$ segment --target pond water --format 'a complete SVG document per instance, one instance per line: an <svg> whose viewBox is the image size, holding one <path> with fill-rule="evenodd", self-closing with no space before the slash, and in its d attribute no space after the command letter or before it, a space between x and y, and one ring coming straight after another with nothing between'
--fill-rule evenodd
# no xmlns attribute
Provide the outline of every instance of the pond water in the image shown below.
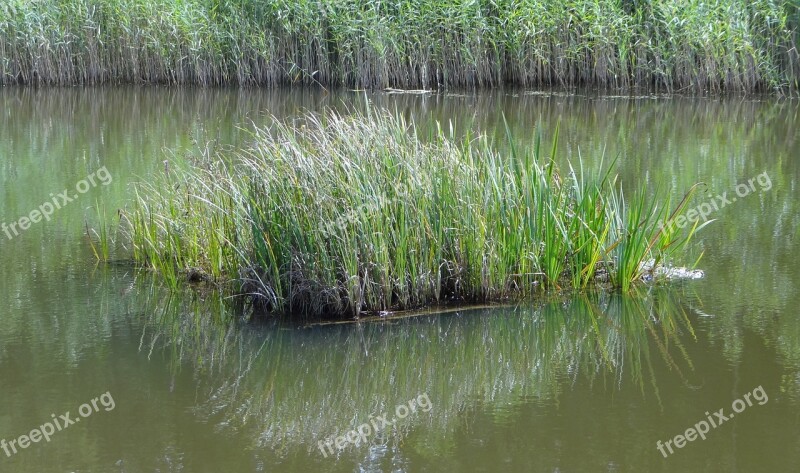
<svg viewBox="0 0 800 473"><path fill-rule="evenodd" d="M0 89L0 224L0 355L0 461L0 472L44 472L393 471L398 472L795 471L800 463L800 275L798 244L798 102L762 98L724 100L501 91L472 95L413 96L306 90L119 88ZM480 129L504 145L504 116L517 142L532 143L539 128L545 139L560 126L559 161L582 162L587 170L615 159L624 189L644 187L680 198L694 182L705 182L704 192L691 204L716 219L692 241L686 264L700 256L705 279L641 288L633 295L591 294L534 301L520 305L452 311L375 323L304 326L271 322L240 323L213 294L168 294L152 276L122 264L96 264L85 229L97 223L97 208L112 214L132 199L130 184L164 168L164 160L212 141L244 147L251 126L327 107L348 111L366 104L399 112L418 122L451 121L458 130Z"/></svg>

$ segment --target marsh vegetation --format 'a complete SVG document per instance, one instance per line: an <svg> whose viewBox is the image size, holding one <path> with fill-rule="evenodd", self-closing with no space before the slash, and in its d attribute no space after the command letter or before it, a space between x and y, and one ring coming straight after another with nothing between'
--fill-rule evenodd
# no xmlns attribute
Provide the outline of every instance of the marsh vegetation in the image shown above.
<svg viewBox="0 0 800 473"><path fill-rule="evenodd" d="M0 5L0 84L66 84L132 83L272 85L298 83L374 88L484 87L511 84L529 87L546 85L654 89L670 92L717 93L725 91L796 90L800 61L797 49L798 10L795 2L766 0L738 1L571 0L555 2L531 0L431 0L388 2L377 0L346 2L335 0L308 1L206 0L118 0L98 2L91 0L9 0Z"/></svg>
<svg viewBox="0 0 800 473"><path fill-rule="evenodd" d="M327 112L256 129L247 148L214 150L210 145L184 158L176 156L168 167L137 187L134 206L126 213L127 233L135 261L158 270L175 287L185 278L217 283L248 299L259 312L340 317L419 307L430 303L494 301L529 296L541 290L582 289L597 285L627 290L644 276L645 267L666 264L687 243L698 226L686 231L663 225L681 214L694 187L681 202L649 198L644 190L625 196L609 162L601 172L584 172L581 161L562 170L556 163L558 129L548 150L543 149L540 138L524 145L508 135L507 152L500 152L486 136L456 138L452 129L434 126L421 130L393 113L370 111L348 115Z"/></svg>

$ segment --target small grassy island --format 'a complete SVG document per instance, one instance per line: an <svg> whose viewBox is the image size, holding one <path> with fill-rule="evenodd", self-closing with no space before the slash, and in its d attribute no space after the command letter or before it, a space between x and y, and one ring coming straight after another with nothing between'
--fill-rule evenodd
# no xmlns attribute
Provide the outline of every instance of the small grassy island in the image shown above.
<svg viewBox="0 0 800 473"><path fill-rule="evenodd" d="M556 130L551 151L542 151L540 141L520 152L509 135L508 152L499 152L486 137L458 137L440 127L422 132L396 115L376 111L343 116L329 111L321 115L309 114L291 124L278 122L254 132L252 143L246 150L220 152L206 151L172 164L154 181L138 186L135 205L126 215L135 260L162 273L174 286L182 279L211 281L247 298L263 313L352 318L367 313L414 308L437 302L456 301L466 303L524 297L544 289L582 289L595 284L627 290L651 267L666 263L672 254L683 247L695 229L685 233L665 224L684 212L686 197L673 210L668 202L650 203L644 191L627 198L609 169L590 179L579 169L559 170L552 159L559 136Z"/></svg>

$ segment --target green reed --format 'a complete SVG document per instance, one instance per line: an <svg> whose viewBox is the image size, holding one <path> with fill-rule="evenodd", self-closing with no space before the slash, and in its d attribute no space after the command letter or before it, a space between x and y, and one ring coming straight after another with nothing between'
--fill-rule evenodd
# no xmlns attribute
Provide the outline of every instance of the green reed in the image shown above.
<svg viewBox="0 0 800 473"><path fill-rule="evenodd" d="M587 176L581 168L562 175L552 159L557 150L557 134L548 156L537 146L528 151L499 152L485 136L458 139L441 127L423 131L398 116L372 111L347 117L331 112L320 115L309 114L289 124L275 120L272 126L254 131L250 148L231 152L207 148L186 159L175 159L165 171L137 188L135 207L127 214L134 259L159 271L175 287L181 276L216 282L251 300L259 310L277 313L340 316L416 307L436 302L496 300L528 296L545 287L554 289L583 288L595 283L627 288L641 277L642 264L649 259L664 263L693 232L664 234L657 224L682 212L654 202L645 204L644 190L627 203L610 168L597 177Z"/></svg>
<svg viewBox="0 0 800 473"><path fill-rule="evenodd" d="M490 0L342 1L172 0L5 0L0 6L0 83L53 84L87 84L115 82L269 85L296 83L373 87L436 88L443 86L484 87L510 83L525 86L595 86L603 88L639 88L706 93L796 89L800 62L796 44L798 12L792 1L692 0L567 0L556 2L537 0Z"/></svg>

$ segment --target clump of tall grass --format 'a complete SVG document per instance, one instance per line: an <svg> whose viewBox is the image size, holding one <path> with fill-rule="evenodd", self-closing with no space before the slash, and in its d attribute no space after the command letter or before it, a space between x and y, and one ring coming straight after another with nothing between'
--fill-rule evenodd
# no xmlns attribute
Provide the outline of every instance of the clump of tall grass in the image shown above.
<svg viewBox="0 0 800 473"><path fill-rule="evenodd" d="M790 0L714 0L621 0L491 0L344 1L244 0L5 0L0 3L0 84L89 84L105 82L136 82L270 85L302 82L310 84L418 88L495 86L506 82L524 86L596 86L606 88L638 88L697 92L748 91L798 88L800 57L797 50L798 7Z"/></svg>
<svg viewBox="0 0 800 473"><path fill-rule="evenodd" d="M683 211L685 199L670 216L670 206L647 203L643 191L628 202L609 168L595 178L579 170L559 171L552 158L556 151L557 135L549 155L538 145L502 154L484 136L455 139L452 131L439 127L424 132L394 114L370 112L346 117L335 113L311 114L291 123L279 122L254 132L252 147L235 153L206 150L172 166L159 177L137 187L136 204L128 216L135 259L163 273L175 285L183 273L221 282L234 282L236 293L248 296L265 312L341 316L420 306L438 301L483 301L530 295L544 286L555 289L584 288L597 282L627 289L643 275L645 261L664 262L691 237L658 225Z"/></svg>

